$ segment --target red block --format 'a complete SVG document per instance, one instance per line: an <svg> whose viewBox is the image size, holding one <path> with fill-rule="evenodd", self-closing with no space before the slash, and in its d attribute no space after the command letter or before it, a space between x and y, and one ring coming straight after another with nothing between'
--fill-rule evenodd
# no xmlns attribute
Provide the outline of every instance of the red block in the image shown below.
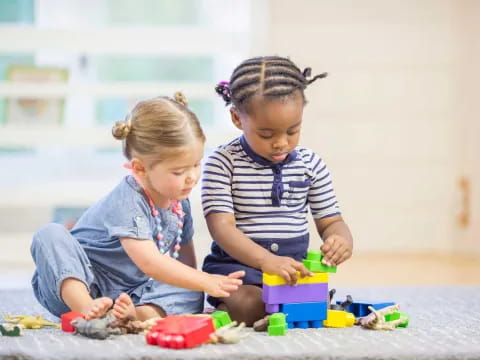
<svg viewBox="0 0 480 360"><path fill-rule="evenodd" d="M156 344L162 347L175 349L190 348L208 342L211 334L215 332L214 326L211 316L205 315L170 315L157 323L146 335L146 340L147 344L154 345Z"/></svg>
<svg viewBox="0 0 480 360"><path fill-rule="evenodd" d="M84 316L78 312L72 311L71 312L65 313L61 315L61 327L64 332L74 332L75 328L71 325L71 321L79 317L84 318Z"/></svg>

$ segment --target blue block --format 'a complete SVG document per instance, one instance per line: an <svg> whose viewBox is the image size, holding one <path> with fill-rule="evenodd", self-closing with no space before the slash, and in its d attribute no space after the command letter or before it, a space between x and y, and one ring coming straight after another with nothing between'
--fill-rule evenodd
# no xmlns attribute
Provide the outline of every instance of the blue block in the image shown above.
<svg viewBox="0 0 480 360"><path fill-rule="evenodd" d="M281 312L287 315L286 320L288 322L316 321L322 321L327 319L327 302L308 302L304 303L294 303L280 304L280 312Z"/></svg>
<svg viewBox="0 0 480 360"><path fill-rule="evenodd" d="M287 322L288 326L289 329L296 328L300 328L304 329L309 328L322 328L323 326L323 320L319 320L317 321L309 321L291 322Z"/></svg>
<svg viewBox="0 0 480 360"><path fill-rule="evenodd" d="M379 310L384 308L395 304L395 302L374 302L362 301L358 301L353 303L346 308L346 311L354 314L355 317L360 317L367 316L370 312L370 311L367 306L372 306L375 310ZM337 301L336 303L340 305L343 301Z"/></svg>

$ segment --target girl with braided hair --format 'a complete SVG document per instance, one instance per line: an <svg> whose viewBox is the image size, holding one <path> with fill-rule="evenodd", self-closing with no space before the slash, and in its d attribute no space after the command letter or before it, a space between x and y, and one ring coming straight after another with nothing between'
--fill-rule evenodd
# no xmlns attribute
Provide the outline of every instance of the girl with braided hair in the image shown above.
<svg viewBox="0 0 480 360"><path fill-rule="evenodd" d="M178 92L174 98L161 97L139 102L123 122L117 122L111 131L115 138L123 141L124 154L128 160L126 166L131 172L108 194L87 210L81 217L70 232L59 224L49 224L37 231L33 238L31 253L37 267L31 283L38 302L57 317L71 310L82 313L87 320L103 316L109 310L118 319L130 318L143 320L168 314L195 313L203 311L204 299L203 291L213 296L228 297L241 283L242 271L225 276L209 274L195 269L192 218L188 196L200 177L200 162L203 156L205 137L195 114L188 109L185 98Z"/></svg>
<svg viewBox="0 0 480 360"><path fill-rule="evenodd" d="M305 102L304 90L314 81L326 77L326 73L312 77L310 67L302 71L288 58L271 56L253 58L243 61L233 72L229 82L221 82L216 87L216 91L230 107L231 118L234 125L244 132L242 136L216 149L206 162L202 182L202 202L204 214L213 240L210 254L204 259L203 270L217 274L227 274L233 271L243 270L247 273L239 290L227 298L209 297L208 301L219 309L228 311L233 319L251 324L265 315L261 286L263 272L281 275L289 284L296 284L298 271L303 276L312 275L302 263L309 245L307 214L309 207L323 243L320 249L324 254L323 262L329 266L338 265L351 257L353 245L352 237L348 227L342 218L333 188L329 172L323 160L310 149L298 145Z"/></svg>

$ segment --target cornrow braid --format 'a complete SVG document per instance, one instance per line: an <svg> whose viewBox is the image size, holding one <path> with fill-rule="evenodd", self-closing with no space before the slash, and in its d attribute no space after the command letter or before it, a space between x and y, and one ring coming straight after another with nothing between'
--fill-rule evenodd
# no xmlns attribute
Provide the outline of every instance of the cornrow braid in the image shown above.
<svg viewBox="0 0 480 360"><path fill-rule="evenodd" d="M239 66L234 69L229 82L221 82L215 88L217 93L222 96L227 105L231 103L240 110L248 111L249 100L255 96L261 96L270 99L280 99L292 95L295 91L299 90L304 98L304 91L307 86L320 78L326 77L328 73L322 73L311 78L311 68L307 68L302 71L289 59L277 56L269 56L267 57L257 57L245 60Z"/></svg>

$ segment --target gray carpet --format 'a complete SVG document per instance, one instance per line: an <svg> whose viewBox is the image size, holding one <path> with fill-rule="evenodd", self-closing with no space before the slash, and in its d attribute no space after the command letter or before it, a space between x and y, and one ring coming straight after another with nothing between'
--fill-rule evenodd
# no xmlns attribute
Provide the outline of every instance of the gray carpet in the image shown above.
<svg viewBox="0 0 480 360"><path fill-rule="evenodd" d="M392 300L400 304L402 311L410 315L410 324L408 328L391 331L373 331L355 327L343 329L327 329L289 330L286 337L270 337L263 333L254 333L237 344L230 345L210 344L187 350L172 350L146 345L142 335L127 335L112 337L106 340L92 340L53 329L25 330L22 337L13 338L0 336L0 359L170 359L397 359L480 359L480 287L378 287L360 288L353 287L346 289L337 288L337 299L343 299L348 292L356 299ZM0 313L19 314L40 314L47 318L54 320L33 298L31 292L18 290L9 292L0 292Z"/></svg>

